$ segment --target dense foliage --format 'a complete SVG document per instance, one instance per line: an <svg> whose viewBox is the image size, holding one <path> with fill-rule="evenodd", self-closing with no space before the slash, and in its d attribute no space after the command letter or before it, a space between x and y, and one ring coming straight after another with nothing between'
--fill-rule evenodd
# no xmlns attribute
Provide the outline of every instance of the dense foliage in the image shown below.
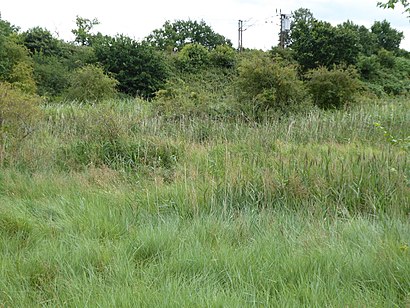
<svg viewBox="0 0 410 308"><path fill-rule="evenodd" d="M154 30L147 38L148 42L152 45L162 50L172 51L175 49L180 50L187 44L200 44L205 47L210 49L215 48L219 45L233 45L230 41L220 34L214 32L210 26L206 24L203 20L199 22L190 20L186 21L182 20L178 20L174 22L166 21L162 28Z"/></svg>
<svg viewBox="0 0 410 308"><path fill-rule="evenodd" d="M357 98L356 96L360 87L357 71L350 67L346 69L339 67L335 67L330 70L324 67L321 67L316 69L309 71L307 75L308 79L308 87L313 99L313 103L319 107L324 109L341 108L346 106L355 102Z"/></svg>
<svg viewBox="0 0 410 308"><path fill-rule="evenodd" d="M30 135L33 131L34 124L38 121L40 112L39 105L40 101L38 97L27 93L18 88L14 87L8 83L0 82L0 165L2 165L7 155L13 155L14 146L19 146L23 139Z"/></svg>
<svg viewBox="0 0 410 308"><path fill-rule="evenodd" d="M269 110L279 111L281 113L290 113L296 111L301 110L304 102L306 102L306 93L304 87L303 82L299 79L296 66L288 65L283 65L282 61L278 58L270 58L267 54L260 52L255 52L250 54L239 63L238 71L239 71L238 83L239 97L240 103L245 110L249 109L258 116Z"/></svg>
<svg viewBox="0 0 410 308"><path fill-rule="evenodd" d="M145 40L140 42L123 35L113 37L94 32L94 27L99 24L99 20L76 17L76 29L71 30L75 36L74 42L66 42L55 37L46 29L35 27L23 32L6 21L0 20L0 80L9 83L25 92L39 95L47 100L56 101L67 98L79 101L89 100L96 101L118 94L127 96L148 98L157 112L171 114L216 114L228 116L239 113L252 117L271 112L288 114L307 109L313 103L323 108L346 106L343 91L343 87L331 86L334 75L343 73L333 67L355 67L363 84L350 93L360 91L367 95L405 95L410 91L409 72L409 52L399 48L404 34L391 27L387 20L377 21L369 28L348 21L335 26L325 21L316 19L310 10L302 8L293 13L290 33L286 36L285 48L275 47L269 52L246 51L239 54L233 49L229 40L217 33L203 21L177 20L173 22L167 21L162 28L154 30ZM314 74L325 75L330 73L328 81L324 76L319 87L316 75L312 78ZM327 97L328 103L318 103L318 96ZM103 93L104 83L107 87L107 96L90 92ZM214 87L213 91L204 86L205 82ZM207 99L211 90L215 99ZM316 91L312 87L312 81L316 80ZM317 89L325 91L319 95Z"/></svg>
<svg viewBox="0 0 410 308"><path fill-rule="evenodd" d="M53 36L50 31L47 30L40 27L34 27L25 32L21 34L24 46L30 51L33 55L37 53L41 53L47 56L54 56L61 55L63 51L62 48L62 42L55 38Z"/></svg>
<svg viewBox="0 0 410 308"><path fill-rule="evenodd" d="M165 81L168 71L164 56L145 43L140 43L130 38L121 35L116 37L105 37L97 41L94 46L97 59L102 64L106 71L112 73L115 78L119 81L118 89L122 92L134 96L138 95L148 97L152 95L155 91L159 90Z"/></svg>
<svg viewBox="0 0 410 308"><path fill-rule="evenodd" d="M342 25L335 27L327 22L316 20L311 12L305 9L301 9L294 12L290 38L290 43L289 47L294 50L296 59L305 71L319 66L325 66L330 68L332 65L345 64L354 64L359 53L359 40L357 35L350 29Z"/></svg>
<svg viewBox="0 0 410 308"><path fill-rule="evenodd" d="M118 81L109 76L105 75L102 68L92 65L87 65L85 66L74 70L69 79L69 86L66 91L66 98L69 100L76 100L84 102L93 102L95 103L107 99L116 97L116 86L118 85Z"/></svg>
<svg viewBox="0 0 410 308"><path fill-rule="evenodd" d="M408 0L389 0L385 2L378 2L378 6L383 8L387 8L394 9L396 5L397 4L399 3L404 7L405 11L406 12L410 14L410 4Z"/></svg>

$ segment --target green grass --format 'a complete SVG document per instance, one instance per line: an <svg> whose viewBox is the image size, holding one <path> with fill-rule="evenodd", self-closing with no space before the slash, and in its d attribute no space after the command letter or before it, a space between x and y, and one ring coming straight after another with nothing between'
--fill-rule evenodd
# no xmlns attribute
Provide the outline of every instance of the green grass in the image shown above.
<svg viewBox="0 0 410 308"><path fill-rule="evenodd" d="M0 171L0 307L57 306L178 306L234 306L371 306L405 307L410 305L410 208L408 152L397 144L392 144L373 123L379 122L396 138L405 140L410 130L409 102L403 99L394 101L365 103L350 110L327 112L312 110L308 114L253 123L238 119L221 120L198 118L168 119L150 116L148 103L139 101L115 101L96 106L69 104L44 106L44 117L32 135L17 146L9 146Z"/></svg>

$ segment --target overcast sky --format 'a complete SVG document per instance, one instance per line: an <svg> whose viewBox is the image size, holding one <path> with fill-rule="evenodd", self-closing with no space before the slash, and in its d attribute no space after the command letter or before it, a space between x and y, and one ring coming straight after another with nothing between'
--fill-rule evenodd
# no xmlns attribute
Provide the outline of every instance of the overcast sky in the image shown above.
<svg viewBox="0 0 410 308"><path fill-rule="evenodd" d="M37 26L46 28L65 40L74 40L70 30L75 28L75 19L77 15L90 19L97 18L101 24L96 27L96 31L109 35L124 34L141 41L155 29L160 28L166 20L203 20L217 32L230 39L237 48L238 24L238 18L246 21L244 25L243 42L244 47L249 48L269 49L278 43L279 19L275 10L281 9L283 13L289 13L301 7L310 9L317 19L328 21L335 25L349 19L357 24L369 27L377 20L387 19L394 28L404 32L406 38L403 42L401 47L410 50L410 20L402 12L402 8L398 8L394 11L381 9L376 6L378 0L306 0L302 1L290 0L283 1L273 0L209 0L205 1L183 0L168 1L164 0L133 1L129 0L102 1L92 0L72 0L68 1L48 0L2 0L0 6L1 17L24 30Z"/></svg>

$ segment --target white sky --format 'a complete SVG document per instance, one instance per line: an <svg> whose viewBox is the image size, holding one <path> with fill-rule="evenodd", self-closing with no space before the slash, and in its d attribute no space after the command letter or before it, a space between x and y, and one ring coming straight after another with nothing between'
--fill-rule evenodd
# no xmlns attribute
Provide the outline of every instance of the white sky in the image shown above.
<svg viewBox="0 0 410 308"><path fill-rule="evenodd" d="M160 28L166 20L198 20L202 19L217 32L230 39L237 48L238 24L238 19L245 20L244 28L250 26L243 34L243 45L247 48L269 49L277 44L279 30L278 26L279 20L276 13L276 9L281 9L283 13L289 13L301 7L310 9L316 18L336 24L341 23L349 19L355 23L369 28L376 20L388 20L394 28L404 32L405 38L401 47L410 50L410 20L402 11L401 7L391 10L383 10L376 6L378 0L306 0L302 1L290 0L283 1L275 0L209 0L205 1L185 0L152 0L144 1L118 0L114 1L80 0L61 1L57 0L1 0L0 5L1 17L24 30L37 26L46 28L65 40L74 40L70 30L75 28L75 19L77 15L90 19L97 18L101 24L94 29L108 35L125 34L140 41L155 29Z"/></svg>

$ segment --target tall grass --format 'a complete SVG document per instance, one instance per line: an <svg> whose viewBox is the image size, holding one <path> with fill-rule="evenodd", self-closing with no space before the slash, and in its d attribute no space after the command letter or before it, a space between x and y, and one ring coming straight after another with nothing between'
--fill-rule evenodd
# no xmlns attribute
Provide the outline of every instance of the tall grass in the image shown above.
<svg viewBox="0 0 410 308"><path fill-rule="evenodd" d="M240 119L181 118L174 120L151 116L148 101L110 101L100 105L61 104L45 106L43 119L33 134L7 155L0 171L0 306L328 306L410 306L410 214L408 152L392 143L372 123L379 122L396 138L405 138L410 128L409 101L401 100L363 104L350 110L327 112L312 109L307 114L255 123Z"/></svg>
<svg viewBox="0 0 410 308"><path fill-rule="evenodd" d="M219 306L301 306L404 306L409 303L410 280L409 223L405 220L387 218L371 219L358 217L349 219L320 219L287 211L268 210L256 211L246 210L223 216L215 214L201 215L185 219L174 212L153 214L141 208L141 204L124 192L91 191L84 189L72 178L56 185L66 187L57 194L39 198L49 184L47 179L37 179L31 200L3 194L1 205L1 221L0 302L6 306L59 305L76 306ZM20 176L18 183L33 181L28 177Z"/></svg>
<svg viewBox="0 0 410 308"><path fill-rule="evenodd" d="M407 111L408 102L403 100L376 104L363 104L352 110L327 112L313 110L307 114L257 123L249 123L239 119L226 121L200 118L184 118L172 121L159 117L152 117L142 101L109 102L101 106L56 105L45 109L45 119L35 135L21 147L20 152L10 158L9 163L19 169L37 173L41 170L52 173L81 172L86 175L89 171L101 170L117 176L129 184L137 181L143 190L138 197L155 208L168 204L189 215L197 211L215 211L250 207L263 208L270 207L301 208L316 212L347 215L362 213L370 214L385 213L409 213L408 187L409 181L408 152L387 142L385 136L372 123L380 122L398 137L404 137L409 130L410 117Z"/></svg>

